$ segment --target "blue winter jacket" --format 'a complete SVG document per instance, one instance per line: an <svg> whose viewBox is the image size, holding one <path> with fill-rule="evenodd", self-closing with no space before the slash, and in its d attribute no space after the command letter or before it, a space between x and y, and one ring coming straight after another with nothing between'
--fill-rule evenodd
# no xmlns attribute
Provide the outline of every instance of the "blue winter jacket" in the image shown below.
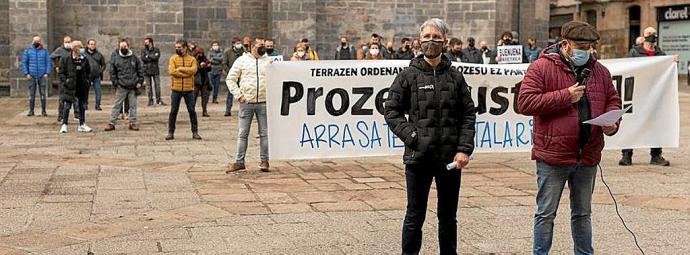
<svg viewBox="0 0 690 255"><path fill-rule="evenodd" d="M41 45L37 47L32 45L23 51L22 58L22 72L23 76L30 75L33 77L38 78L42 77L44 75L50 76L52 71L52 66L50 57L50 53Z"/></svg>

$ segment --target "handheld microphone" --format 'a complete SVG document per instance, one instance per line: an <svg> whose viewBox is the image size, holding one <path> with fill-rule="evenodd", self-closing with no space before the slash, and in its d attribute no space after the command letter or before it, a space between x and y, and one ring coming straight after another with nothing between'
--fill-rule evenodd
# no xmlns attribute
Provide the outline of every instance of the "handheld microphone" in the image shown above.
<svg viewBox="0 0 690 255"><path fill-rule="evenodd" d="M577 75L576 82L580 85L585 85L586 80L591 74L591 70L588 68L584 68L578 76Z"/></svg>

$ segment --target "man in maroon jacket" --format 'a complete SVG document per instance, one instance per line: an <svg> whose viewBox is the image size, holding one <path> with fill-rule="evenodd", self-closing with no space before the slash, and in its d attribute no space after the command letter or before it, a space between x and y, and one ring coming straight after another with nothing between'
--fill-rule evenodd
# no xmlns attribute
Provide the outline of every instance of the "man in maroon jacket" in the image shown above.
<svg viewBox="0 0 690 255"><path fill-rule="evenodd" d="M534 117L534 143L532 151L532 159L536 160L538 190L537 195L537 210L535 214L533 254L548 254L551 247L553 232L553 224L561 195L567 181L570 190L571 226L575 254L593 254L591 216L591 201L597 169L604 144L603 134L614 135L618 129L618 124L607 127L592 126L581 122L596 117L606 112L621 108L621 101L613 85L610 72L587 51L600 37L595 28L585 22L573 21L565 24L562 29L563 40L543 50L540 56L528 69L521 86L518 99L518 109L523 114ZM577 79L588 68L592 74L580 84Z"/></svg>

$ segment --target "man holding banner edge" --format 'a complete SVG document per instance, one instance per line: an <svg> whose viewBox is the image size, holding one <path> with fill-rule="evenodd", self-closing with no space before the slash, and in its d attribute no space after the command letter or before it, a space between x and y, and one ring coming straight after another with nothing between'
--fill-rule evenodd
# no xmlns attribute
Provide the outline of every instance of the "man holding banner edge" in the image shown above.
<svg viewBox="0 0 690 255"><path fill-rule="evenodd" d="M420 28L420 36L423 54L411 60L410 67L397 75L391 87L385 105L385 120L392 132L403 140L405 144L404 158L407 187L407 209L402 232L402 254L419 254L422 242L422 228L425 219L429 192L433 179L435 179L438 193L439 247L441 254L457 254L457 222L456 217L461 177L460 169L466 166L474 149L475 123L475 109L468 85L459 71L451 66L451 61L442 54L442 49L447 40L448 25L440 19L429 19ZM445 165L452 162L458 165L456 169L447 170Z"/></svg>

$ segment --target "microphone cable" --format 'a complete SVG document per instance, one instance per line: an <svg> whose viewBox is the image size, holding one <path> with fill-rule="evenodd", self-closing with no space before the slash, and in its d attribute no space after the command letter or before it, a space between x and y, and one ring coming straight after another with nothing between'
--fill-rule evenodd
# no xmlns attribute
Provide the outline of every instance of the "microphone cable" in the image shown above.
<svg viewBox="0 0 690 255"><path fill-rule="evenodd" d="M616 213L626 230L631 234L634 240L635 244L637 248L641 253L643 255L645 255L645 253L639 244L638 241L636 234L629 228L620 213L619 208L617 201L612 192L609 186L606 182L604 178L603 171L603 169L600 164L598 165L600 172L600 176L603 183L607 189L609 194L612 199L613 200Z"/></svg>

